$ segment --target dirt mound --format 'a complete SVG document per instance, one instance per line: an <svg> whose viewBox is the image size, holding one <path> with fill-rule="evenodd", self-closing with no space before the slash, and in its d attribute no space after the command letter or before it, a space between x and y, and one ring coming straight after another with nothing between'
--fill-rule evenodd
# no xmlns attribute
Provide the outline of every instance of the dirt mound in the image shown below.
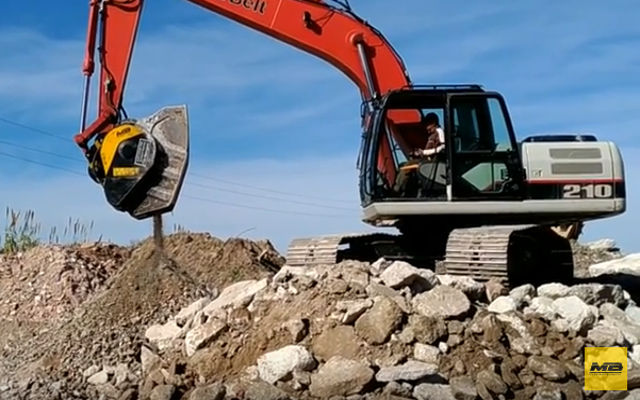
<svg viewBox="0 0 640 400"><path fill-rule="evenodd" d="M102 289L108 279L120 270L125 259L129 257L129 249L110 244L92 244L81 246L47 246L37 247L26 252L13 255L0 255L0 291L2 298L0 305L0 315L9 316L16 320L33 322L52 321L66 316L78 306Z"/></svg>
<svg viewBox="0 0 640 400"><path fill-rule="evenodd" d="M70 319L48 327L31 338L21 337L21 342L5 347L2 355L5 373L16 371L13 380L21 382L22 389L29 388L30 396L51 395L41 393L52 379L58 379L66 394L76 392L78 398L85 398L82 382L82 374L89 366L118 365L131 365L130 374L141 373L134 365L139 356L145 326L155 321L163 320L204 293L212 292L239 279L262 278L270 275L270 270L274 268L273 260L279 260L269 242L255 242L239 239L223 241L206 234L179 233L165 238L166 253L173 262L167 266L158 266L151 240L147 240L135 248L117 273L108 280L102 291L81 304Z"/></svg>

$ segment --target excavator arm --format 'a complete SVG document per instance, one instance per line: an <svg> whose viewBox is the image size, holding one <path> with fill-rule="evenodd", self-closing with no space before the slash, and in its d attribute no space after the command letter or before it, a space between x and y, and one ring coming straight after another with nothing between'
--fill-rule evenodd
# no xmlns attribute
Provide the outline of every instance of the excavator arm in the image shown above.
<svg viewBox="0 0 640 400"><path fill-rule="evenodd" d="M185 108L166 108L154 115L140 121L128 121L123 106L125 86L145 0L90 0L87 38L83 72L85 79L82 107L81 129L74 139L88 158L90 176L103 186L108 201L116 208L140 219L171 210L176 202L188 161L188 126ZM361 93L363 101L372 104L388 91L411 85L402 60L380 32L339 2L331 3L320 0L186 0L323 59L344 73L357 87ZM94 73L96 60L99 64L98 105L97 118L87 126L87 105L91 78Z"/></svg>

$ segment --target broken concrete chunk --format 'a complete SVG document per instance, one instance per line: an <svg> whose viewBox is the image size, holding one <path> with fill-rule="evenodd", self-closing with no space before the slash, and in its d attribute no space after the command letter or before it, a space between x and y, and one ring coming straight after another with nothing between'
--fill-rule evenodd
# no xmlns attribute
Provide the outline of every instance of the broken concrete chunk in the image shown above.
<svg viewBox="0 0 640 400"><path fill-rule="evenodd" d="M426 317L447 318L456 318L464 315L469 311L471 304L466 295L460 290L447 286L438 286L427 292L421 293L414 297L412 302L413 308L416 312Z"/></svg>
<svg viewBox="0 0 640 400"><path fill-rule="evenodd" d="M174 346L174 342L183 334L183 329L177 324L175 320L171 320L163 325L156 324L151 326L146 330L145 335L146 339L158 348L159 351L163 351Z"/></svg>
<svg viewBox="0 0 640 400"><path fill-rule="evenodd" d="M295 370L309 371L316 367L316 363L311 354L307 349L302 346L294 345L289 345L278 350L267 353L258 358L257 363L260 378L266 382L272 384L290 375Z"/></svg>
<svg viewBox="0 0 640 400"><path fill-rule="evenodd" d="M488 312L499 313L506 313L511 312L517 310L517 303L512 297L508 296L500 296L493 301L488 307Z"/></svg>
<svg viewBox="0 0 640 400"><path fill-rule="evenodd" d="M368 344L381 344L387 341L390 336L399 326L402 320L403 314L401 309L391 300L385 297L380 297L375 302L371 309L366 312L356 321L355 326L356 331Z"/></svg>
<svg viewBox="0 0 640 400"><path fill-rule="evenodd" d="M250 280L238 282L225 288L220 295L203 309L203 313L208 316L214 315L217 311L226 307L243 307L248 305L256 294L264 289L268 286L268 279L266 278L259 281L255 280Z"/></svg>
<svg viewBox="0 0 640 400"><path fill-rule="evenodd" d="M414 360L410 360L403 364L395 366L381 368L375 376L378 382L407 381L415 381L428 376L436 375L438 372L438 365Z"/></svg>
<svg viewBox="0 0 640 400"><path fill-rule="evenodd" d="M318 372L311 376L311 383L309 390L311 395L320 398L329 398L335 396L347 396L360 393L364 388L373 378L374 374L373 370L363 363L338 356L332 358L319 368Z"/></svg>
<svg viewBox="0 0 640 400"><path fill-rule="evenodd" d="M217 319L212 319L188 332L185 338L185 349L187 356L191 357L199 349L207 345L218 337L227 327L226 323Z"/></svg>

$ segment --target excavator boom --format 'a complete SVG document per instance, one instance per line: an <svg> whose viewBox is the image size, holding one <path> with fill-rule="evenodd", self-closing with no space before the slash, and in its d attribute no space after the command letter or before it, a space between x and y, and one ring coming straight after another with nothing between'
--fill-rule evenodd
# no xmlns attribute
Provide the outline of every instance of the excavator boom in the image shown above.
<svg viewBox="0 0 640 400"><path fill-rule="evenodd" d="M102 185L107 199L112 206L139 219L171 211L176 203L188 163L188 121L185 107L166 109L144 121L158 121L154 124L127 121L123 105L124 91L145 0L90 0L88 28L83 72L85 76L80 133L75 136L75 141L84 152L89 162L89 171L92 178ZM334 6L319 0L187 0L193 3L326 60L352 80L361 92L363 101L373 102L386 92L410 85L402 60L379 32L348 9ZM90 125L86 126L90 81L95 69L96 55L99 63L98 116Z"/></svg>
<svg viewBox="0 0 640 400"><path fill-rule="evenodd" d="M339 8L318 0L186 0L323 59L341 71L355 83L365 100L372 100L379 94L407 86L411 84L402 61L393 48L377 30L348 10ZM86 49L83 72L87 79L94 73L96 51L100 65L99 102L97 119L86 129L82 122L82 132L75 137L75 142L85 150L90 139L111 129L118 123L131 59L143 8L144 0L90 0L90 7ZM83 107L83 122L87 108ZM84 100L88 97L85 90Z"/></svg>

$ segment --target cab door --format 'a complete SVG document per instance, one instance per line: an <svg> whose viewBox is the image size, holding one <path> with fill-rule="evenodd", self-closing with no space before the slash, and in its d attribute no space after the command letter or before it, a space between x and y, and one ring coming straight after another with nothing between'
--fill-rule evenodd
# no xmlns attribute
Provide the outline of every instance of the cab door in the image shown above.
<svg viewBox="0 0 640 400"><path fill-rule="evenodd" d="M523 171L515 137L504 100L498 93L450 94L447 98L449 151L452 201L470 200L520 200L524 198Z"/></svg>

